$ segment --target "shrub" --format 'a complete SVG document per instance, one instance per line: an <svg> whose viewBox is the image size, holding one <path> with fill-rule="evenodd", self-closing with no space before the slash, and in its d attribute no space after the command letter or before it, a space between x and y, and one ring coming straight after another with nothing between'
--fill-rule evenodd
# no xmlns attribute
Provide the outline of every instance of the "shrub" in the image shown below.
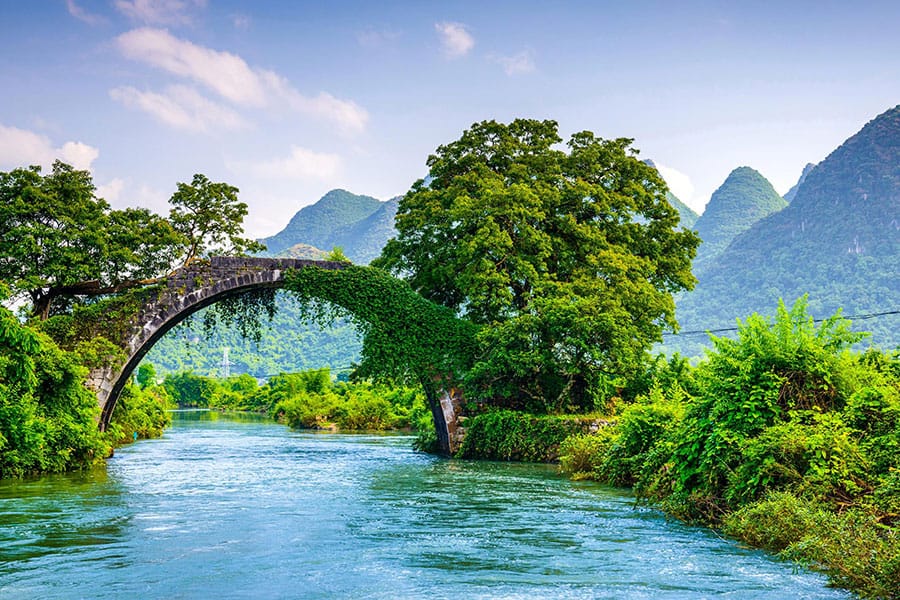
<svg viewBox="0 0 900 600"><path fill-rule="evenodd" d="M745 506L727 516L723 523L723 532L756 547L778 553L799 541L811 530L815 528L818 516L807 502L788 492L773 492L768 493L764 499Z"/></svg>
<svg viewBox="0 0 900 600"><path fill-rule="evenodd" d="M171 415L169 410L175 407L163 386L149 385L144 388L133 384L126 386L116 404L107 432L107 436L113 444L118 445L132 442L136 439L143 439L160 437L167 426L171 424Z"/></svg>
<svg viewBox="0 0 900 600"><path fill-rule="evenodd" d="M568 437L559 445L559 463L561 472L569 475L574 479L598 479L597 470L606 457L614 438L610 428L603 428L596 433L586 434L576 434Z"/></svg>
<svg viewBox="0 0 900 600"><path fill-rule="evenodd" d="M874 515L858 510L851 510L844 513L820 511L815 514L815 523L801 540L791 545L781 555L825 571L836 584L852 589L864 597L894 599L900 598L900 536L895 529L884 526Z"/></svg>
<svg viewBox="0 0 900 600"><path fill-rule="evenodd" d="M558 458L560 445L570 435L583 432L588 426L586 418L555 416L536 416L508 410L493 410L469 418L466 422L466 434L457 456L461 458L475 458L493 460L547 462L553 462Z"/></svg>
<svg viewBox="0 0 900 600"><path fill-rule="evenodd" d="M633 485L642 475L647 457L681 420L684 414L684 393L677 384L673 384L667 397L659 387L653 387L648 396L641 396L636 403L625 408L620 417L615 436L604 460L596 469L599 479L615 486Z"/></svg>

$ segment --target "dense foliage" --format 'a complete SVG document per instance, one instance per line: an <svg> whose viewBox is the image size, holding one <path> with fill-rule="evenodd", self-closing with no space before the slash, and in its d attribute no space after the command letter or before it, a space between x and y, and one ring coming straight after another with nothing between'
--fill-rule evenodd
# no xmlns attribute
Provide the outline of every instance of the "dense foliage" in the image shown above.
<svg viewBox="0 0 900 600"><path fill-rule="evenodd" d="M106 431L106 436L115 446L142 439L161 437L163 430L171 424L170 410L175 408L175 404L170 398L166 389L152 380L144 380L132 383L125 386L118 400L109 425Z"/></svg>
<svg viewBox="0 0 900 600"><path fill-rule="evenodd" d="M667 512L688 520L724 526L727 532L749 542L825 569L837 582L872 597L896 597L900 586L900 369L900 356L876 351L855 352L848 349L861 338L838 315L817 326L809 316L804 298L789 310L781 305L773 321L754 314L741 324L737 339L713 338L714 350L696 369L687 371L676 361L663 368L648 392L622 410L615 425L596 434L570 438L561 447L561 466L570 473L619 485L633 485L639 496L659 503Z"/></svg>
<svg viewBox="0 0 900 600"><path fill-rule="evenodd" d="M0 307L0 479L44 472L57 472L92 466L108 455L113 445L133 440L135 432L141 437L157 436L168 421L167 402L158 390L126 387L124 407L118 408L114 414L113 424L107 432L100 432L97 426L99 411L96 396L85 388L84 381L89 363L104 354L103 344L85 343L79 347L79 354L62 350L45 334L19 322L9 310Z"/></svg>
<svg viewBox="0 0 900 600"><path fill-rule="evenodd" d="M285 274L285 288L293 293L304 307L303 314L324 324L340 316L350 320L363 335L361 362L355 373L357 377L410 382L427 386L433 384L452 385L460 381L469 368L474 352L474 340L477 328L469 322L459 318L449 309L430 302L416 293L405 283L374 267L349 266L340 270L306 268Z"/></svg>
<svg viewBox="0 0 900 600"><path fill-rule="evenodd" d="M538 416L511 410L491 410L465 419L466 435L457 454L458 458L470 458L511 461L551 462L557 459L560 445L569 437L587 431L593 422L587 417L544 415Z"/></svg>
<svg viewBox="0 0 900 600"><path fill-rule="evenodd" d="M666 327L675 327L672 293L694 285L689 265L698 241L690 231L677 230L679 215L666 200L666 187L655 169L639 160L628 139L603 140L586 131L571 136L567 152L556 148L561 141L554 121L519 120L506 125L491 121L474 124L460 139L440 147L428 160L429 181L419 180L400 202L396 224L398 233L373 264L408 279L413 290L483 326L478 335L479 354L466 382L468 396L517 403L536 410L560 410L570 406L590 408L602 402L604 386L611 376L636 373L648 348Z"/></svg>
<svg viewBox="0 0 900 600"><path fill-rule="evenodd" d="M95 419L100 411L96 399L82 384L86 371L72 354L60 350L48 337L21 324L10 311L0 308L0 478L39 472L58 472L81 466L89 466L107 455L109 448L98 429Z"/></svg>
<svg viewBox="0 0 900 600"><path fill-rule="evenodd" d="M10 286L14 299L29 299L33 315L46 320L50 315L69 313L72 304L144 284L207 252L232 253L261 250L263 246L240 237L243 219L247 213L247 204L237 201L237 189L222 183L213 183L202 175L195 175L191 184L180 183L170 202L173 207L167 219L143 209L112 210L106 201L97 197L90 173L56 161L50 174L42 176L39 167L22 168L0 173L0 279Z"/></svg>
<svg viewBox="0 0 900 600"><path fill-rule="evenodd" d="M421 391L415 388L387 386L365 382L352 383L344 381L332 382L328 368L295 373L281 374L271 378L260 387L256 379L246 374L225 379L198 376L188 372L168 375L162 385L181 407L194 407L265 412L294 428L356 430L382 430L408 428L416 430L433 430L432 417Z"/></svg>

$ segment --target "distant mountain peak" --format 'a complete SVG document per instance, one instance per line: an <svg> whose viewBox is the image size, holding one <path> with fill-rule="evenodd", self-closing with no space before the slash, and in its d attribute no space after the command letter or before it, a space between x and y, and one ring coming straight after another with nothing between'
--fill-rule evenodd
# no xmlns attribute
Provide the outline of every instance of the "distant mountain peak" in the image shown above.
<svg viewBox="0 0 900 600"><path fill-rule="evenodd" d="M742 166L733 170L722 184L713 194L703 213L696 223L696 228L702 241L695 264L695 273L703 268L726 248L736 236L747 230L755 223L761 219L784 208L787 204L766 178L753 168L746 166Z"/></svg>
<svg viewBox="0 0 900 600"><path fill-rule="evenodd" d="M680 221L680 225L687 229L692 229L699 217L697 213L678 198L671 191L667 191L666 197L668 202L679 212ZM657 170L659 172L655 162L651 159L645 159L643 162Z"/></svg>
<svg viewBox="0 0 900 600"><path fill-rule="evenodd" d="M804 167L800 176L796 184L790 188L788 192L784 196L785 201L790 202L793 200L800 187L804 182L807 176L816 165L812 163L807 163Z"/></svg>
<svg viewBox="0 0 900 600"><path fill-rule="evenodd" d="M900 305L900 280L896 266L900 264L900 105L877 116L809 171L786 208L765 218L735 238L723 253L714 258L700 275L697 289L678 300L678 319L686 329L723 327L752 313L772 314L780 297L789 304L802 294L809 294L809 309L814 316L827 317L841 307L846 315L873 313ZM860 322L861 329L873 332L872 342L886 348L900 344L900 317L887 317Z"/></svg>
<svg viewBox="0 0 900 600"><path fill-rule="evenodd" d="M368 217L377 211L384 204L379 200L370 196L358 195L342 189L335 189L328 192L313 204L301 208L291 219L283 230L273 236L261 240L267 247L267 254L278 255L296 244L301 243L327 250L331 249L330 241L336 230L347 227Z"/></svg>
<svg viewBox="0 0 900 600"><path fill-rule="evenodd" d="M327 193L315 203L301 208L290 220L286 227L276 235L262 240L267 246L267 254L273 256L313 258L315 252L328 251L335 247L340 247L348 258L358 264L367 264L379 255L387 240L395 234L394 222L400 197L385 201L381 201L370 196L358 195L342 189L334 189Z"/></svg>

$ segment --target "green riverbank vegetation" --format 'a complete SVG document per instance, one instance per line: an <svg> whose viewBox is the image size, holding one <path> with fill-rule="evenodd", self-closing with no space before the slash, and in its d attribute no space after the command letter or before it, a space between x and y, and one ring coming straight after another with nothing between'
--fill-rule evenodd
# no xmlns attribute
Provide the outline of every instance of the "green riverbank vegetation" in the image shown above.
<svg viewBox="0 0 900 600"><path fill-rule="evenodd" d="M818 325L807 315L805 297L789 309L782 304L773 320L755 314L741 323L737 340L714 338L714 350L694 369L678 358L658 362L643 384L648 387L631 402L621 404L612 424L593 433L570 436L559 445L560 468L574 478L595 480L616 486L632 486L638 497L685 521L713 526L742 541L825 571L835 583L872 598L900 598L900 354L849 350L862 336L850 330L850 322L837 315Z"/></svg>
<svg viewBox="0 0 900 600"><path fill-rule="evenodd" d="M77 352L64 351L46 334L19 321L11 311L0 307L0 479L49 472L60 472L93 466L109 455L114 447L140 438L157 437L170 422L168 397L164 389L157 386L141 387L135 384L127 385L107 431L101 432L97 426L99 410L96 396L85 387L84 382L90 363L98 354L98 349L84 343Z"/></svg>
<svg viewBox="0 0 900 600"><path fill-rule="evenodd" d="M0 427L0 478L84 468L103 460L116 445L144 437L158 436L168 423L169 398L163 388L153 385L129 385L124 391L107 430L100 432L98 399L86 386L87 374L91 368L119 365L125 360L117 330L140 302L140 293L152 293L152 286L178 266L186 265L211 252L234 253L262 250L261 244L240 237L247 206L237 200L237 188L196 175L190 184L178 183L167 218L142 209L115 210L97 194L90 173L57 161L46 175L36 166L0 172ZM16 315L7 306L20 306Z"/></svg>
<svg viewBox="0 0 900 600"><path fill-rule="evenodd" d="M224 379L205 377L186 372L165 376L162 386L180 407L205 408L224 410L252 411L267 414L293 428L349 431L398 430L433 431L432 417L423 393L417 388L362 382L332 381L329 368L281 374L271 378L263 385L259 385L256 379L246 374Z"/></svg>

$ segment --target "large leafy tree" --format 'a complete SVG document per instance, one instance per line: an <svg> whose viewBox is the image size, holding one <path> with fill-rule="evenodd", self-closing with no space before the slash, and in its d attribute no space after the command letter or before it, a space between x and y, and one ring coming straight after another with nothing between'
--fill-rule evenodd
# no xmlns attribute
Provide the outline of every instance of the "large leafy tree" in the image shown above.
<svg viewBox="0 0 900 600"><path fill-rule="evenodd" d="M163 218L142 209L115 211L101 198L97 198L90 174L57 161L45 177L36 166L0 173L0 277L10 286L14 296L25 296L31 301L35 315L45 319L54 308L64 306L72 296L109 293L134 281L155 276L167 263L181 238Z"/></svg>
<svg viewBox="0 0 900 600"><path fill-rule="evenodd" d="M187 264L199 255L211 251L235 253L259 249L259 244L241 238L243 219L247 212L247 205L236 200L237 189L225 184L211 182L202 175L196 175L191 186L181 183L170 201L173 207L168 220L145 209L112 210L105 200L97 197L90 173L57 161L45 176L37 166L0 173L0 279L9 286L13 299L26 298L31 302L33 315L42 319L62 311L79 299L110 294L153 282L180 264Z"/></svg>
<svg viewBox="0 0 900 600"><path fill-rule="evenodd" d="M440 147L428 159L429 179L417 181L401 201L396 222L398 232L374 264L406 278L416 291L481 325L480 350L467 392L486 399L503 400L549 410L596 406L606 380L637 371L648 349L665 328L675 328L673 292L694 287L690 266L699 241L694 233L678 228L678 212L666 202L666 187L655 169L640 161L629 139L603 140L586 131L573 135L563 151L556 121L519 120L506 125L492 121L476 123L456 141Z"/></svg>

